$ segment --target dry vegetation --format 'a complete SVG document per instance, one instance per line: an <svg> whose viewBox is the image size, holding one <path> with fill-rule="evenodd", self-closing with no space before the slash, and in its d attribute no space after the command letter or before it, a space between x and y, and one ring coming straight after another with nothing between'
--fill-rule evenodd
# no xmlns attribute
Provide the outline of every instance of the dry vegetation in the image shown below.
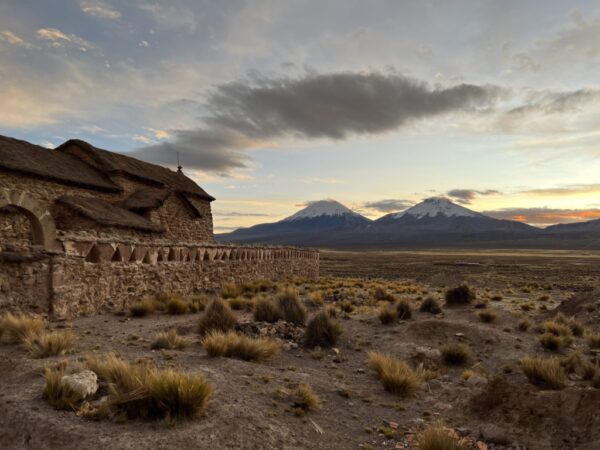
<svg viewBox="0 0 600 450"><path fill-rule="evenodd" d="M486 448L577 449L600 441L600 424L596 416L600 379L600 331L597 320L600 309L593 302L578 309L554 309L571 294L565 286L554 288L545 269L537 280L521 266L510 269L519 282L493 278L511 267L505 262L482 276L479 266L449 267L442 278L438 265L429 266L425 278L323 277L315 283L299 279L278 283L259 281L237 285L225 284L220 291L187 298L166 292L131 303L123 314L81 319L61 325L31 316L6 314L0 317L0 350L8 356L0 368L6 373L0 393L13 404L1 421L14 416L10 411L27 404L27 420L49 423L69 436L102 435L102 443L134 434L155 446L234 448L403 448L407 450L469 449ZM99 391L84 398L62 381L64 376L91 369L99 378ZM129 420L160 420L168 423L187 419L175 428L140 423L124 424ZM59 415L30 392L38 392L54 408L77 413ZM413 264L395 264L393 274L412 270ZM477 276L456 278L456 270L473 271ZM489 426L501 428L502 433L487 433ZM81 441L82 448L101 441ZM121 439L113 448L125 447L127 442Z"/></svg>

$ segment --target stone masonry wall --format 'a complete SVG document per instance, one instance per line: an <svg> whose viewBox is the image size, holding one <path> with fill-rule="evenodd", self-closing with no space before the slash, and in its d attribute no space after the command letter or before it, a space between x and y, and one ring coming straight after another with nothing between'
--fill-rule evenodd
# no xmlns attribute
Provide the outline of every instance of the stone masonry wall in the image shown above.
<svg viewBox="0 0 600 450"><path fill-rule="evenodd" d="M51 261L49 255L23 255L19 253L7 252L0 252L0 310L25 311L45 314L49 313L51 293L50 283Z"/></svg>

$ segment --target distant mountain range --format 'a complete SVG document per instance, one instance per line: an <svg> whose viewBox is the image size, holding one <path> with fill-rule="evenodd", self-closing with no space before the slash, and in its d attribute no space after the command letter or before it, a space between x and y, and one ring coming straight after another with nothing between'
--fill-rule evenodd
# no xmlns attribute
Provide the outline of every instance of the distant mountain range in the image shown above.
<svg viewBox="0 0 600 450"><path fill-rule="evenodd" d="M426 200L402 212L388 214L373 221L353 211L333 199L314 202L291 216L275 223L260 224L247 228L241 228L230 233L217 235L217 240L241 243L260 243L355 249L383 249L437 247L520 248L595 249L600 247L600 220L570 224L555 225L542 229L520 222L496 219L456 204L444 197L434 197Z"/></svg>

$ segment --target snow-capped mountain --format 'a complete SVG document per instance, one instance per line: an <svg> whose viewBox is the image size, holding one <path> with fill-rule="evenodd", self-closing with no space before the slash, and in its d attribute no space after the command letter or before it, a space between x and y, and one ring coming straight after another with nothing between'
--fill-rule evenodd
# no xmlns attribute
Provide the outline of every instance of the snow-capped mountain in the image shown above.
<svg viewBox="0 0 600 450"><path fill-rule="evenodd" d="M448 199L443 197L435 197L426 199L420 203L402 212L392 214L393 218L396 219L408 214L418 219L425 217L435 217L438 215L449 217L481 217L483 215L456 204L452 202Z"/></svg>
<svg viewBox="0 0 600 450"><path fill-rule="evenodd" d="M389 214L375 221L371 228L383 233L397 232L401 231L406 235L412 236L435 233L440 237L445 234L459 234L468 235L498 233L525 233L539 230L526 224L514 221L496 219L474 211L454 203L447 198L439 197L425 199L420 203L402 212Z"/></svg>
<svg viewBox="0 0 600 450"><path fill-rule="evenodd" d="M366 219L359 214L354 212L342 204L334 200L322 200L309 203L308 206L292 215L282 220L282 222L287 222L300 220L310 218L314 218L322 216L341 216L348 215Z"/></svg>
<svg viewBox="0 0 600 450"><path fill-rule="evenodd" d="M371 220L351 210L335 200L322 200L313 202L298 212L278 222L255 225L251 227L238 229L233 232L215 236L218 240L234 242L249 242L281 244L310 245L317 241L321 242L326 235L357 229L371 222Z"/></svg>

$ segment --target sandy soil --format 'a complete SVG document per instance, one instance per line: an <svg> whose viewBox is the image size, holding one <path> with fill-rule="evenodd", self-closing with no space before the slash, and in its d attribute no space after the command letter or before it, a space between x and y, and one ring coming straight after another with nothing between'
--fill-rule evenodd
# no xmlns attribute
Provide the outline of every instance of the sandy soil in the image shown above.
<svg viewBox="0 0 600 450"><path fill-rule="evenodd" d="M337 349L327 350L323 359L317 359L298 342L288 340L282 352L267 363L255 363L226 358L209 358L202 348L195 326L202 313L172 316L161 313L138 319L111 314L77 319L71 323L51 323L52 328L71 326L78 337L74 351L67 356L36 360L28 357L20 347L0 344L0 448L92 448L115 449L131 448L310 449L409 448L411 434L430 421L441 419L474 441L479 440L490 449L600 449L600 389L593 389L588 382L570 378L566 389L558 391L541 390L527 382L517 363L522 356L548 354L540 347L535 330L519 331L516 324L524 317L539 323L551 314L550 310L577 291L591 289L599 277L596 258L562 258L534 255L393 255L325 253L322 258L323 281L298 287L302 298L318 288L327 291L326 303L337 304L352 297L356 310L340 319L344 332ZM130 361L150 357L158 367L171 366L203 374L216 386L216 393L203 418L170 426L164 423L89 421L69 411L54 411L41 397L44 382L39 369L51 361L80 358L87 353L103 353L113 351ZM445 309L442 317L416 312L410 320L383 326L377 318L377 307L373 307L367 278L384 277L391 292L418 305L418 298L426 294L440 297L445 286L464 280L477 287L479 298L499 313L499 319L490 324L479 321L474 306ZM398 398L386 392L366 364L369 350L387 352L414 364L421 362L439 367L441 376L427 383L413 398ZM321 408L296 418L289 401L277 394L279 388L292 389L302 382L309 382L322 401ZM452 340L470 344L474 357L465 367L450 367L442 364L436 350ZM153 351L149 347L155 333L172 328L192 339L194 344L182 351ZM587 324L598 331L600 310L584 314ZM461 374L469 367L482 375L465 380ZM235 311L242 323L252 322L251 313ZM383 432L390 422L399 424L392 437ZM580 338L572 346L587 354L589 350ZM306 304L310 317L319 309ZM497 294L502 300L490 300Z"/></svg>

